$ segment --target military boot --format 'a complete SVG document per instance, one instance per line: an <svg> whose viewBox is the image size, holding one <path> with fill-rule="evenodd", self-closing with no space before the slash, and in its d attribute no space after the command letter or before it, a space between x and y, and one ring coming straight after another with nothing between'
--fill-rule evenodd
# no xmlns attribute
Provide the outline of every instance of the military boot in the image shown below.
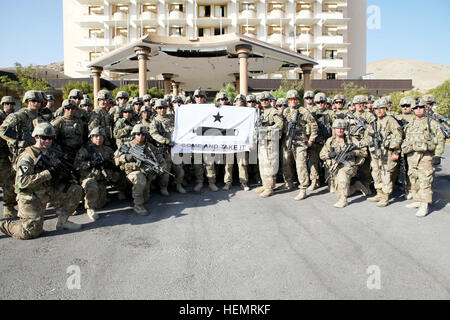
<svg viewBox="0 0 450 320"><path fill-rule="evenodd" d="M343 208L347 206L348 204L347 199L348 198L343 196L339 198L338 202L334 204L334 207L339 208Z"/></svg>
<svg viewBox="0 0 450 320"><path fill-rule="evenodd" d="M313 179L311 182L310 186L307 189L307 190L312 191L316 190L319 186L319 183L317 179Z"/></svg>
<svg viewBox="0 0 450 320"><path fill-rule="evenodd" d="M250 188L246 183L242 183L241 185L244 191L250 191Z"/></svg>
<svg viewBox="0 0 450 320"><path fill-rule="evenodd" d="M368 196L372 194L372 189L371 191L370 183L363 183L364 186L367 191L367 194L364 196Z"/></svg>
<svg viewBox="0 0 450 320"><path fill-rule="evenodd" d="M382 197L382 193L381 189L377 189L376 191L377 193L374 197L368 198L367 201L372 202L378 202L380 201Z"/></svg>
<svg viewBox="0 0 450 320"><path fill-rule="evenodd" d="M133 209L135 213L141 216L148 216L149 214L148 212L143 205L134 205Z"/></svg>
<svg viewBox="0 0 450 320"><path fill-rule="evenodd" d="M162 187L160 190L161 195L166 197L169 196L169 191L168 193L167 187Z"/></svg>
<svg viewBox="0 0 450 320"><path fill-rule="evenodd" d="M177 184L176 187L177 192L181 194L186 194L186 190L183 188L182 184Z"/></svg>
<svg viewBox="0 0 450 320"><path fill-rule="evenodd" d="M217 192L219 190L218 187L214 184L216 183L210 182L209 185L209 189L214 192Z"/></svg>
<svg viewBox="0 0 450 320"><path fill-rule="evenodd" d="M223 188L223 190L227 191L231 188L231 184L228 183L227 182Z"/></svg>
<svg viewBox="0 0 450 320"><path fill-rule="evenodd" d="M411 203L405 206L407 208L419 208L421 204L421 202L414 202L412 203Z"/></svg>
<svg viewBox="0 0 450 320"><path fill-rule="evenodd" d="M286 182L277 189L280 190L292 190L294 187L293 182L289 181L288 183L288 181Z"/></svg>
<svg viewBox="0 0 450 320"><path fill-rule="evenodd" d="M416 214L416 217L425 217L428 213L428 203L421 202L420 205L419 209Z"/></svg>
<svg viewBox="0 0 450 320"><path fill-rule="evenodd" d="M99 215L97 214L95 209L87 209L87 216L93 221L95 221L99 219Z"/></svg>
<svg viewBox="0 0 450 320"><path fill-rule="evenodd" d="M369 188L368 190L365 185L359 181L356 181L354 185L355 189L359 191L365 196L369 195L371 193Z"/></svg>
<svg viewBox="0 0 450 320"><path fill-rule="evenodd" d="M378 207L386 207L389 203L389 194L385 193L382 191L381 190L382 195L379 202L375 205Z"/></svg>
<svg viewBox="0 0 450 320"><path fill-rule="evenodd" d="M297 201L305 199L307 196L307 194L306 189L301 189L299 193L299 194L293 199Z"/></svg>
<svg viewBox="0 0 450 320"><path fill-rule="evenodd" d="M12 219L17 218L17 210L13 207L4 207L3 217L8 219Z"/></svg>
<svg viewBox="0 0 450 320"><path fill-rule="evenodd" d="M61 230L65 229L73 231L80 230L82 226L79 224L78 224L68 221L68 217L64 217L61 215L59 215L58 218L56 226L56 230Z"/></svg>
<svg viewBox="0 0 450 320"><path fill-rule="evenodd" d="M257 193L263 193L265 189L265 187L263 186L256 188L255 191Z"/></svg>
<svg viewBox="0 0 450 320"><path fill-rule="evenodd" d="M194 188L194 192L195 192L199 193L203 187L203 182L199 182L201 183L197 183Z"/></svg>
<svg viewBox="0 0 450 320"><path fill-rule="evenodd" d="M268 188L264 190L260 195L261 198L266 198L273 195L274 193L273 189L270 189Z"/></svg>

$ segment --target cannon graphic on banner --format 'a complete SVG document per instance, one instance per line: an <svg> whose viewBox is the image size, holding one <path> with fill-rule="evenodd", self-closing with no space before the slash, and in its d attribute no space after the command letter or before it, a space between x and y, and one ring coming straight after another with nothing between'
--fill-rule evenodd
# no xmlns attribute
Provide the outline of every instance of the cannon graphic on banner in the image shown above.
<svg viewBox="0 0 450 320"><path fill-rule="evenodd" d="M193 133L194 133L198 136L237 136L239 132L239 130L235 129L226 129L210 127L198 127L195 129L193 129Z"/></svg>

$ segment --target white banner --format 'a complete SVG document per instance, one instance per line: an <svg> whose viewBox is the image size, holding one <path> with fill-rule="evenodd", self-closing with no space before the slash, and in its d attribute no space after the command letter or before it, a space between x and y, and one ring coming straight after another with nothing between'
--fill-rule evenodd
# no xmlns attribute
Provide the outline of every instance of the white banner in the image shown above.
<svg viewBox="0 0 450 320"><path fill-rule="evenodd" d="M216 107L214 104L191 104L178 107L176 111L174 137L175 146L171 150L172 153L233 153L249 151L253 144L256 116L256 109L247 107L225 106Z"/></svg>

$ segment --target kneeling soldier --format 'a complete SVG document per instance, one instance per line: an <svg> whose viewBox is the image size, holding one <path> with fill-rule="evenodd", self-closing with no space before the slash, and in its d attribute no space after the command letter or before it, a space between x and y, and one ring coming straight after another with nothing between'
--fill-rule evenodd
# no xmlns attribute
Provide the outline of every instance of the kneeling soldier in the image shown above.
<svg viewBox="0 0 450 320"><path fill-rule="evenodd" d="M149 200L150 188L151 183L158 175L164 173L159 170L163 165L164 159L157 152L157 148L146 141L148 130L145 125L135 125L131 133L133 140L125 143L115 152L115 162L126 175L128 180L132 183L132 194L134 202L134 211L139 215L145 216L149 214L143 204ZM156 169L155 164L158 166Z"/></svg>
<svg viewBox="0 0 450 320"><path fill-rule="evenodd" d="M326 164L329 169L329 179L331 179L331 183L339 200L334 206L338 208L342 208L348 205L347 199L350 194L350 187L351 179L357 174L359 166L363 163L365 158L367 155L365 148L358 148L356 140L352 140L345 132L346 126L346 121L342 119L336 119L333 123L334 136L329 138L326 142L320 153L320 159L327 162ZM358 186L362 193L366 195L368 191L361 182L357 182Z"/></svg>
<svg viewBox="0 0 450 320"><path fill-rule="evenodd" d="M82 195L82 189L79 185L68 182L69 178L63 169L61 162L58 158L55 153L50 150L55 135L55 131L52 125L48 123L40 123L34 128L32 135L36 143L32 146L28 147L20 154L17 164L16 187L20 220L14 221L7 219L0 222L0 230L10 236L20 239L30 239L38 237L43 231L44 217L44 213L46 209L47 203L51 202L54 206L58 219L56 227L57 230L67 229L72 230L79 230L82 226L71 222L67 219L77 207Z"/></svg>

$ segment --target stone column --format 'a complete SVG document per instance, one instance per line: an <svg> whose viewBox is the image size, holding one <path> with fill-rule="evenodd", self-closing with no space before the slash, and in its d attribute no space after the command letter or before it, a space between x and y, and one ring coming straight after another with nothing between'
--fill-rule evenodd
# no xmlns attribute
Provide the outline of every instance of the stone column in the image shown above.
<svg viewBox="0 0 450 320"><path fill-rule="evenodd" d="M173 94L174 96L178 96L179 94L179 86L180 82L172 82L172 86Z"/></svg>
<svg viewBox="0 0 450 320"><path fill-rule="evenodd" d="M305 92L311 90L311 73L314 66L313 64L303 64L299 67L301 67L303 74L304 86L304 90Z"/></svg>
<svg viewBox="0 0 450 320"><path fill-rule="evenodd" d="M165 94L170 94L171 92L171 80L173 76L173 74L167 73L163 73L162 75L164 80L164 84Z"/></svg>
<svg viewBox="0 0 450 320"><path fill-rule="evenodd" d="M240 91L239 89L240 94L248 95L248 58L253 48L249 45L237 45L236 48L235 48L238 54L239 60L239 70L240 72L239 81L240 87L239 85Z"/></svg>
<svg viewBox="0 0 450 320"><path fill-rule="evenodd" d="M139 96L142 97L146 94L147 94L147 63L148 57L151 51L151 49L147 47L135 47L134 49L139 62Z"/></svg>
<svg viewBox="0 0 450 320"><path fill-rule="evenodd" d="M97 101L97 95L100 90L100 80L103 69L102 67L91 67L91 73L93 80L93 92L94 98L93 96L94 102L94 106L96 107L98 106Z"/></svg>

